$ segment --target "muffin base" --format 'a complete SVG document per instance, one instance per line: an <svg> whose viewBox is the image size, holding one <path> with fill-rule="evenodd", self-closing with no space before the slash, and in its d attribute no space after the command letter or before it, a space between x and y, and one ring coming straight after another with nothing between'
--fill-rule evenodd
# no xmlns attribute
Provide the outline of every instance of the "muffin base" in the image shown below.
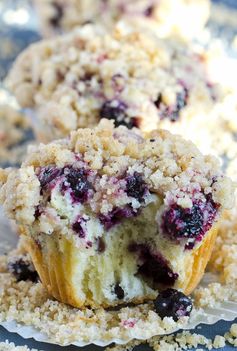
<svg viewBox="0 0 237 351"><path fill-rule="evenodd" d="M92 308L105 308L117 306L118 302L107 304L97 305L93 299L88 295L85 301L78 299L74 289L74 283L72 280L73 272L72 272L74 265L77 261L77 254L78 248L74 247L72 242L70 242L66 237L60 238L60 246L62 249L63 254L59 252L57 240L52 236L47 238L43 253L35 241L28 236L27 243L27 247L37 271L44 286L47 290L49 294L57 300L74 307L81 308L91 307ZM201 245L189 255L188 255L185 263L186 269L186 279L176 284L175 288L182 290L187 295L192 292L201 280L215 244L218 228L216 224L206 235ZM154 292L129 301L129 303L138 304L153 300L157 297L157 293L155 290ZM122 300L121 304L125 302Z"/></svg>

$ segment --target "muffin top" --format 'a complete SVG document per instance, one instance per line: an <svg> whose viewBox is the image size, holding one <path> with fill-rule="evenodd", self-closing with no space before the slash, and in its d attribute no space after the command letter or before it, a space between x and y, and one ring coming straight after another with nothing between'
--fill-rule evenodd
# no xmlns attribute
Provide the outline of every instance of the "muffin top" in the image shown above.
<svg viewBox="0 0 237 351"><path fill-rule="evenodd" d="M213 105L217 92L208 77L206 63L206 56L203 50L184 43L174 38L164 39L158 38L155 32L142 23L135 23L131 25L124 20L110 30L98 25L86 25L78 28L68 34L49 40L34 44L20 55L8 77L7 84L10 89L16 96L20 104L24 106L35 106L40 108L42 120L53 129L52 138L66 136L69 131L82 127L94 126L102 118L114 119L116 126L124 125L129 128L138 127L146 131L156 128L159 120L177 121L186 109L194 104L196 110Z"/></svg>
<svg viewBox="0 0 237 351"><path fill-rule="evenodd" d="M90 206L92 212L105 216L116 208L124 208L128 205L136 210L147 205L155 194L161 198L167 208L177 206L184 208L192 208L196 203L211 202L213 206L219 209L221 207L228 208L232 206L233 200L234 186L230 179L224 176L221 172L217 158L209 156L203 156L193 144L184 140L180 137L173 135L166 131L160 130L145 134L136 129L130 130L123 126L114 129L113 122L103 119L95 129L79 129L68 138L32 148L21 168L17 171L11 172L7 177L6 172L1 174L2 181L7 183L1 188L1 199L10 215L21 223L33 223L37 216L35 211L43 196L46 188L51 190L58 186L59 192L65 197L69 193L71 203L78 203Z"/></svg>

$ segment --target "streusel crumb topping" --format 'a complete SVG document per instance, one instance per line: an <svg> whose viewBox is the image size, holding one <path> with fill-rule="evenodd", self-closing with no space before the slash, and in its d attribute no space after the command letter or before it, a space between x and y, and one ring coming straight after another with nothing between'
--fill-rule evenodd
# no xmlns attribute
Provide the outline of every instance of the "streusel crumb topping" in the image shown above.
<svg viewBox="0 0 237 351"><path fill-rule="evenodd" d="M166 131L160 130L145 134L135 129L131 131L122 126L114 129L113 122L103 119L97 128L91 129L81 129L71 134L70 138L53 142L47 145L42 144L32 149L19 171L12 172L7 176L8 180L1 190L1 198L7 211L11 217L17 219L19 223L31 224L35 218L35 208L39 203L41 196L40 190L51 171L50 177L59 176L63 173L68 174L82 168L80 179L84 179L84 196L88 197L93 211L105 214L111 210L111 206L120 206L133 201L133 207L137 209L141 204L135 199L131 200L128 192L123 190L125 186L124 174L126 174L126 182L128 182L129 175L142 174L143 180L148 187L150 192L162 196L166 205L174 203L184 208L189 208L197 201L201 201L210 195L214 202L226 208L230 208L233 203L234 186L230 179L224 176L220 170L218 160L210 156L203 156L193 144L184 140L178 136L172 135ZM69 175L70 181L72 187L72 175ZM89 185L93 183L94 191ZM73 171L69 170L73 164Z"/></svg>

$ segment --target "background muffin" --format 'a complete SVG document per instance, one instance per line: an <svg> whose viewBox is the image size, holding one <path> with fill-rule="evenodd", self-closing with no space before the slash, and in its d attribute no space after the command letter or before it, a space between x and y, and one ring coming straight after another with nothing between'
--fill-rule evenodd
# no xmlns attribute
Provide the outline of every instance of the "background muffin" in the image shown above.
<svg viewBox="0 0 237 351"><path fill-rule="evenodd" d="M49 36L64 32L69 31L76 26L90 22L101 22L110 28L114 23L122 18L126 18L131 21L135 19L147 21L157 32L161 36L166 36L171 34L180 35L186 38L191 38L199 34L206 23L209 16L210 4L209 0L126 0L109 0L105 1L101 0L67 0L66 2L62 0L35 0L36 8L38 12L40 20L42 32L45 36Z"/></svg>

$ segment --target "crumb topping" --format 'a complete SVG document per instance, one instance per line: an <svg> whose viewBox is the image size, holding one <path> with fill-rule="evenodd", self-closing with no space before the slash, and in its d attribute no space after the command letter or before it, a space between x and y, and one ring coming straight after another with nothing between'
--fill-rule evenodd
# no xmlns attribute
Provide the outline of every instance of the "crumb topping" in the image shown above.
<svg viewBox="0 0 237 351"><path fill-rule="evenodd" d="M138 127L144 130L151 130L157 127L160 121L168 121L172 122L182 119L187 109L192 115L192 105L198 100L197 108L201 105L206 112L213 106L213 95L217 94L214 84L210 87L206 61L206 54L201 50L185 44L177 39L159 39L153 30L137 23L132 25L125 21L118 24L111 30L107 30L102 26L89 24L79 28L68 34L49 40L34 44L23 53L16 62L7 80L7 84L22 106L33 106L39 108L39 136L51 138L66 136L71 130L75 130L79 127L86 127L96 125L102 117L114 120L116 126L124 125L129 128Z"/></svg>
<svg viewBox="0 0 237 351"><path fill-rule="evenodd" d="M200 201L206 201L209 195L218 206L231 207L233 201L230 194L234 192L233 183L221 173L217 160L213 157L202 155L193 144L162 130L156 131L149 134L143 134L137 130L129 131L124 127L114 128L112 122L103 119L97 128L91 129L81 129L72 133L69 139L53 142L47 145L40 145L31 151L19 171L10 173L7 181L1 189L1 198L8 213L20 223L31 224L35 219L35 210L44 195L50 189L58 189L62 193L69 191L72 201L89 202L92 210L103 215L107 215L116 208L123 208L128 205L135 211L151 200L152 194L156 194L164 199L166 208L175 204L181 208L189 208ZM74 182L74 172L77 178L80 182Z"/></svg>

